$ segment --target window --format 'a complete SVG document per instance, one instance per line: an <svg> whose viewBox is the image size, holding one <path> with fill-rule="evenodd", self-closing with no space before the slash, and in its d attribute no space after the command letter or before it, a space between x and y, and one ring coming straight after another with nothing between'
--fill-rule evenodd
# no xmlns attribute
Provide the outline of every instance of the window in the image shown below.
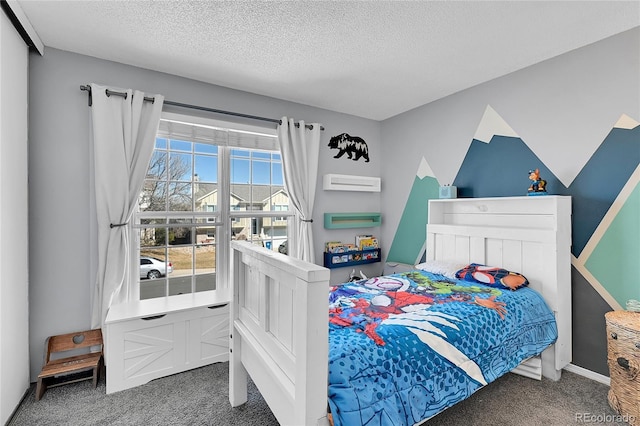
<svg viewBox="0 0 640 426"><path fill-rule="evenodd" d="M288 205L276 204L274 204L273 209L275 211L288 211ZM286 217L282 216L281 217L277 217L273 219L275 220L286 220ZM288 201L288 197L286 197L287 199Z"/></svg>
<svg viewBox="0 0 640 426"><path fill-rule="evenodd" d="M135 217L137 254L141 258L138 285L140 299L144 299L213 290L217 289L217 280L223 280L228 276L229 262L229 241L233 239L246 239L275 251L288 237L289 200L283 185L282 162L273 131L247 131L247 127L232 129L212 120L163 114L146 178L141 192ZM143 265L143 259L148 260L152 263Z"/></svg>

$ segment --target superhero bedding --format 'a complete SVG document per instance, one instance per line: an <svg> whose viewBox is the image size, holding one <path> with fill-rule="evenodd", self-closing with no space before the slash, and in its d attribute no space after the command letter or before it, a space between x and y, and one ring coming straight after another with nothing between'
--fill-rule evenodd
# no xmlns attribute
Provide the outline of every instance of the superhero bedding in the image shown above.
<svg viewBox="0 0 640 426"><path fill-rule="evenodd" d="M329 405L335 425L412 425L433 416L469 396L480 388L513 369L522 361L540 353L558 339L554 316L540 295L526 286L514 291L446 277L419 270L347 283L332 288L330 294L329 367Z"/></svg>

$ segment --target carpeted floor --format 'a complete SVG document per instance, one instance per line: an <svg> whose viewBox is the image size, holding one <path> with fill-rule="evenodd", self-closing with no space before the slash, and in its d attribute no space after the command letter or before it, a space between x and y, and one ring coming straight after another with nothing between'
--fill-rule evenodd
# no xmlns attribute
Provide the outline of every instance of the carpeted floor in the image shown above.
<svg viewBox="0 0 640 426"><path fill-rule="evenodd" d="M152 426L161 425L208 426L243 425L270 426L278 423L252 382L249 387L249 401L243 407L231 408L228 399L228 363L219 363L153 381L148 384L109 395L105 395L105 383L102 379L95 390L88 381L48 389L40 401L35 402L35 385L32 385L8 426L41 426L130 425ZM537 381L509 373L476 393L471 397L426 422L425 426L463 425L468 426L563 426L584 424L595 425L625 425L607 403L608 386L566 371L558 383L547 380Z"/></svg>
<svg viewBox="0 0 640 426"><path fill-rule="evenodd" d="M35 402L35 385L32 385L26 397L8 425L42 426L131 425L157 426L162 425L214 426L221 425L278 425L278 423L252 382L249 387L249 401L243 406L234 409L230 405L228 398L228 362L214 364L152 381L142 386L106 395L105 380L101 379L95 390L89 380L48 389L40 401Z"/></svg>

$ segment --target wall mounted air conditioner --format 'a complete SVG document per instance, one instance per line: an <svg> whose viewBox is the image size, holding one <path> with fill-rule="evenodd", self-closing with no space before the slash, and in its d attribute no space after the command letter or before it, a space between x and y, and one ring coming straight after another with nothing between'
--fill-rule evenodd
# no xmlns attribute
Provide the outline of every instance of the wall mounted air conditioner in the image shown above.
<svg viewBox="0 0 640 426"><path fill-rule="evenodd" d="M323 181L323 190L330 190L355 191L376 192L380 192L381 188L381 178L377 177L358 176L335 174L325 174Z"/></svg>

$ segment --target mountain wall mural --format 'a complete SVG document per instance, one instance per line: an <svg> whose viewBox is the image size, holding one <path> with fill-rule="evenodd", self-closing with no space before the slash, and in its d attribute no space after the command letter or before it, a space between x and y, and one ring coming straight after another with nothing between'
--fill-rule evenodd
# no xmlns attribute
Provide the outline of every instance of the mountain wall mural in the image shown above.
<svg viewBox="0 0 640 426"><path fill-rule="evenodd" d="M458 197L465 198L523 196L527 194L529 170L538 168L550 194L572 196L572 242L573 266L613 309L619 309L630 298L640 299L640 287L632 276L640 255L640 123L627 115L622 115L570 185L566 187L492 107L487 106L453 184L458 187ZM420 260L424 252L425 233L418 235L415 229L423 229L428 207L425 200L438 197L437 177L430 173L421 178L418 171L387 259L391 261L414 263Z"/></svg>

